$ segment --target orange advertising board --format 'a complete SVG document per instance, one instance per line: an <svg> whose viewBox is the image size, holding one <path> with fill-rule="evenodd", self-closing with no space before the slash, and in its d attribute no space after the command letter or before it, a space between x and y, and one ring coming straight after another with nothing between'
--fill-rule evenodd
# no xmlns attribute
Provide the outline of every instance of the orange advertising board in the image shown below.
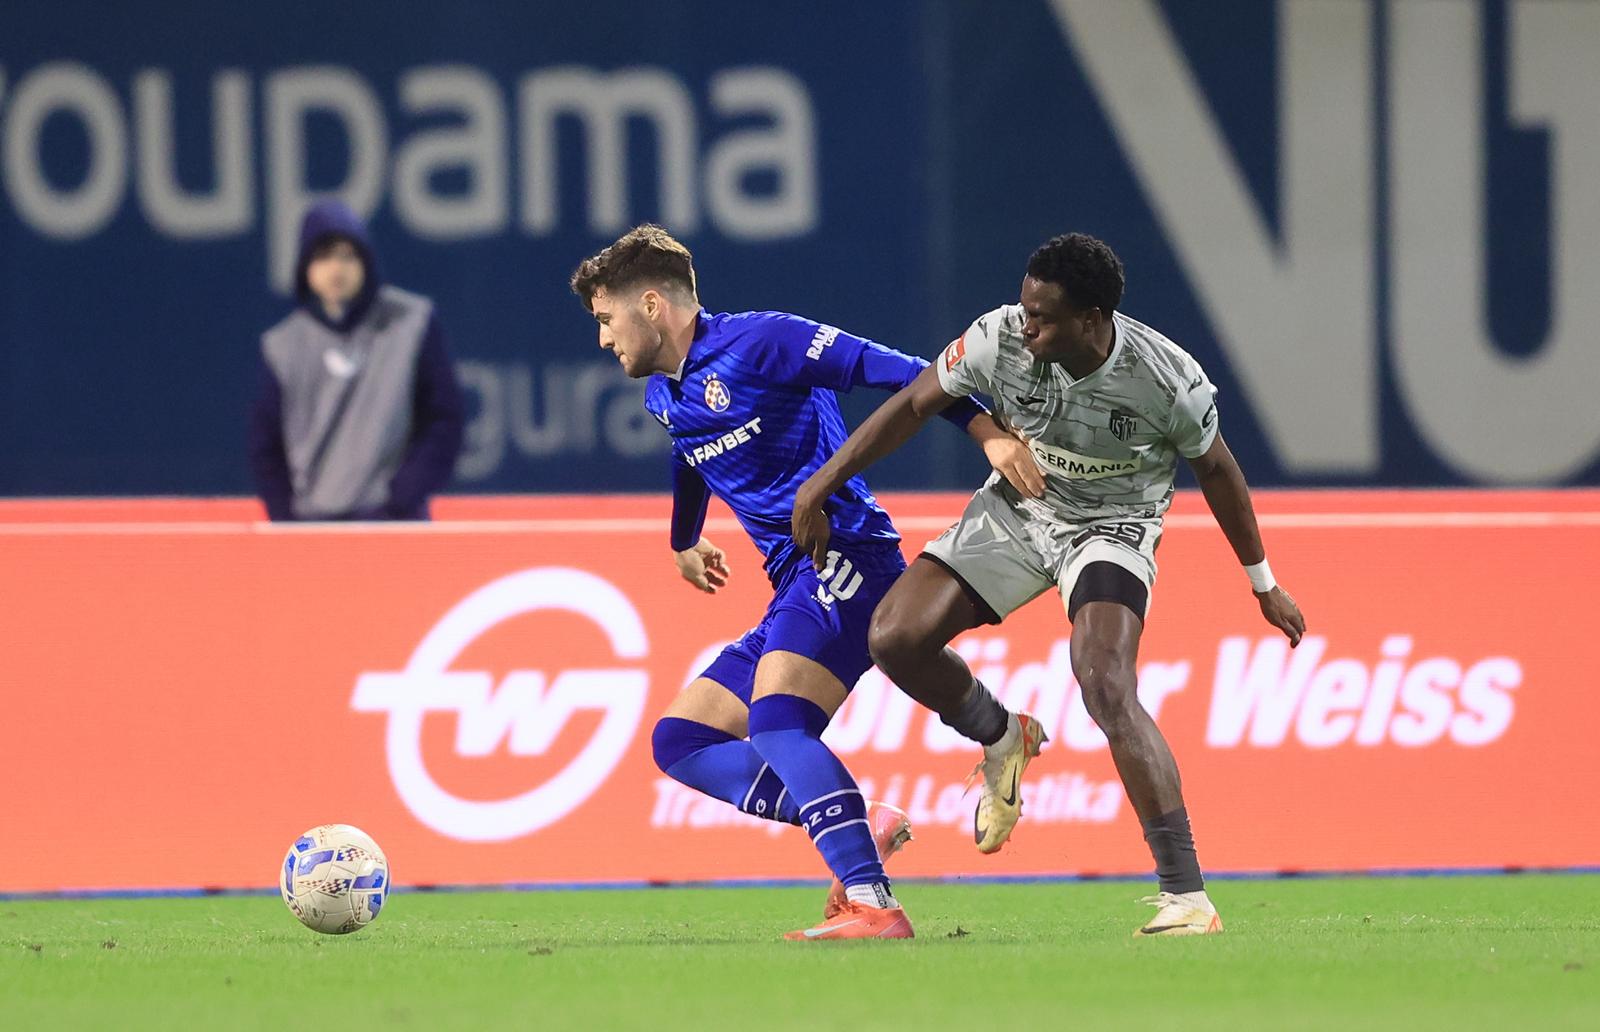
<svg viewBox="0 0 1600 1032"><path fill-rule="evenodd" d="M769 597L757 557L724 511L714 511L707 533L733 555L734 584L710 598L679 581L667 552L665 497L441 500L435 525L278 527L255 522L251 502L1 503L0 820L10 843L0 863L0 891L270 886L287 843L318 822L356 823L384 845L402 885L825 877L800 831L745 817L668 780L652 766L648 738L655 715L716 650L756 622ZM1257 498L1275 571L1307 612L1308 638L1294 651L1260 617L1243 575L1197 497L1182 495L1169 518L1139 671L1141 697L1173 743L1205 867L1217 871L1592 865L1600 862L1600 823L1570 817L1600 772L1592 739L1600 711L1591 645L1591 585L1600 571L1600 492L1262 493ZM1146 873L1151 863L1101 737L1085 713L1067 662L1068 627L1058 599L1047 594L1004 623L966 635L957 646L1000 697L1041 717L1052 740L1024 783L1025 817L1003 853L984 858L970 844L973 798L961 792L976 751L871 671L835 720L828 737L868 791L910 811L918 838L892 865L899 876ZM911 553L959 513L964 495L888 496Z"/></svg>

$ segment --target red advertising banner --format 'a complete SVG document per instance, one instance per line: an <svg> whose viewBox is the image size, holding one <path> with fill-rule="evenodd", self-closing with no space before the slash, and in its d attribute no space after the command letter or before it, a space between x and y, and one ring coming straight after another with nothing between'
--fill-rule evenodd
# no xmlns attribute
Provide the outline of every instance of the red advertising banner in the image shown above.
<svg viewBox="0 0 1600 1032"><path fill-rule="evenodd" d="M649 728L676 691L724 645L757 621L769 597L759 560L724 510L706 532L733 555L734 584L709 598L679 580L666 549L666 498L442 499L434 525L281 527L257 522L248 501L0 503L0 697L0 824L7 836L0 891L271 885L287 843L318 822L352 822L377 837L403 883L572 882L826 876L802 832L744 816L662 777L650 761ZM1600 864L1600 823L1571 819L1600 772L1593 743L1600 702L1589 645L1592 585L1600 571L1600 492L1593 492L1261 493L1257 499L1276 574L1305 607L1309 634L1297 650L1261 620L1243 575L1199 499L1182 495L1169 518L1139 671L1141 699L1166 732L1179 761L1203 863L1217 871ZM970 844L973 798L961 793L976 750L871 671L836 718L828 737L869 793L909 811L918 836L891 873L928 876L1147 872L1151 863L1100 734L1086 714L1068 664L1068 626L1059 599L1047 594L1003 624L967 634L957 648L1004 701L1037 714L1053 739L1024 781L1025 817L1004 851L984 858ZM887 497L912 554L960 512L964 495Z"/></svg>

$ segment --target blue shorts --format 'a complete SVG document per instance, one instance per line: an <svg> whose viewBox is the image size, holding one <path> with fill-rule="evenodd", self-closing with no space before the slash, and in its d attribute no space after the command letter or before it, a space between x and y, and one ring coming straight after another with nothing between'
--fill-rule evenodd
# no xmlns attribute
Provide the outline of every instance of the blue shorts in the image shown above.
<svg viewBox="0 0 1600 1032"><path fill-rule="evenodd" d="M871 618L878 603L907 566L898 548L893 544L871 548L849 548L830 552L830 565L819 573L805 555L780 579L774 597L760 623L723 651L699 676L716 682L750 705L757 662L768 651L788 651L813 659L834 674L848 692L872 665L867 642Z"/></svg>

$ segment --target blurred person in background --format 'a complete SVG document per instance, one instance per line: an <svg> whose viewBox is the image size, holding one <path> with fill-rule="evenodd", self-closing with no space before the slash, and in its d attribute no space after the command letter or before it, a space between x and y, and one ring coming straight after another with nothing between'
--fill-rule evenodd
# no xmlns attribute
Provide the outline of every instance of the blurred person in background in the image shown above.
<svg viewBox="0 0 1600 1032"><path fill-rule="evenodd" d="M446 486L463 442L462 398L440 324L430 299L383 283L366 227L345 204L330 199L312 207L303 221L295 280L296 309L262 336L260 389L250 418L249 455L257 489L270 520L426 520L430 495Z"/></svg>

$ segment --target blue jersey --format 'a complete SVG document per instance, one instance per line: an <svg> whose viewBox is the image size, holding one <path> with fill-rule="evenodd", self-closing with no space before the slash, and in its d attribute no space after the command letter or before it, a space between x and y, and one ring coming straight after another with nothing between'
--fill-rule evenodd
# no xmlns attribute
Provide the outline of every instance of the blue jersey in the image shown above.
<svg viewBox="0 0 1600 1032"><path fill-rule="evenodd" d="M800 556L791 537L791 518L797 489L834 454L848 434L834 392L862 385L893 391L908 385L928 362L795 315L771 312L708 315L701 312L689 351L676 375L653 374L647 386L645 406L671 433L674 470L673 548L685 549L697 541L709 490L729 506L766 559L764 566L774 585ZM860 475L849 479L826 504L834 540L842 545L888 547L900 537ZM947 410L950 420L962 425L981 409L971 404Z"/></svg>

